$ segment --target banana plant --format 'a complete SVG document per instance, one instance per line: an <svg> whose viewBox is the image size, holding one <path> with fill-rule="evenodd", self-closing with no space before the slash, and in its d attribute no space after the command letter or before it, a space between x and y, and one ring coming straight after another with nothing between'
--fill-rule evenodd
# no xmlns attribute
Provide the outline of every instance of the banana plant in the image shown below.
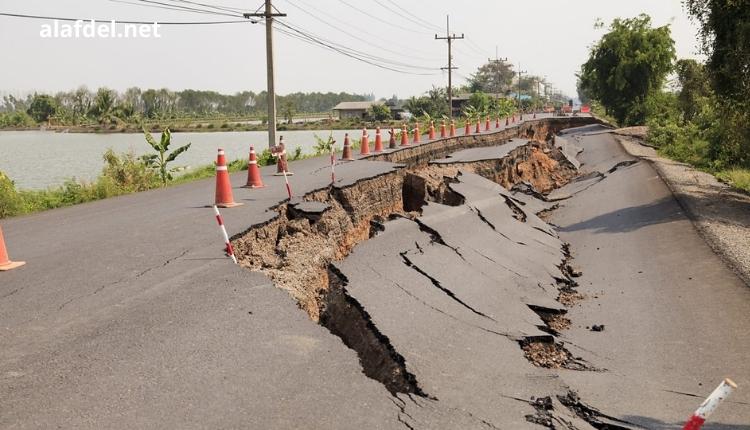
<svg viewBox="0 0 750 430"><path fill-rule="evenodd" d="M166 186L168 181L173 179L172 174L182 169L180 167L168 169L168 165L172 162L181 154L189 149L191 143L178 148L166 155L171 143L171 133L168 127L161 134L161 138L158 143L149 132L143 127L144 136L148 144L159 153L153 154L148 154L143 156L144 163L151 168L158 170L162 182L162 186Z"/></svg>
<svg viewBox="0 0 750 430"><path fill-rule="evenodd" d="M481 113L477 108L472 105L468 105L464 110L463 113L466 118L467 122L473 123L480 118Z"/></svg>

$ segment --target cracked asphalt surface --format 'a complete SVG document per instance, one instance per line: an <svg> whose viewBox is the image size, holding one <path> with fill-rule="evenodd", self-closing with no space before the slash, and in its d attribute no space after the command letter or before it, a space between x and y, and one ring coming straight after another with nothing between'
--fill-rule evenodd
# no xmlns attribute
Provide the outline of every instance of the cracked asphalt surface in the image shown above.
<svg viewBox="0 0 750 430"><path fill-rule="evenodd" d="M360 304L380 333L400 355L426 396L388 392L382 384L363 375L357 354L300 310L286 292L273 287L267 277L235 266L221 256L222 243L210 209L203 208L214 192L211 180L3 221L11 256L30 263L0 277L0 428L462 428L541 428L526 418L537 413L529 399L552 396L551 419L558 428L594 428L556 399L573 389L584 403L608 416L601 419L625 428L676 429L723 377L731 376L741 387L732 399L721 407L704 428L730 430L746 428L750 418L749 377L750 290L709 250L651 167L632 160L609 135L592 126L571 130L557 141L568 157L579 157L583 177L554 192L556 208L549 217L554 229L534 214L553 205L504 188L469 172L449 186L466 200L456 207L429 202L418 219L399 218L386 222L384 231L357 246L348 258L334 265L345 277L345 292ZM569 243L574 265L582 270L578 290L587 297L566 313L573 326L555 337L575 356L603 372L534 367L524 356L518 341L528 338L552 338L530 305L556 311L566 310L556 299L565 261L564 243ZM231 236L274 216L266 210L284 198L283 178L264 175L267 189L235 191L235 198L246 205L222 211ZM325 187L330 173L314 159L292 164L295 195ZM400 168L387 162L357 161L337 166L338 187ZM457 156L487 156L494 152L487 148ZM508 153L508 147L498 147L495 157ZM244 174L233 175L233 183L243 183ZM594 324L606 326L603 332L590 331Z"/></svg>

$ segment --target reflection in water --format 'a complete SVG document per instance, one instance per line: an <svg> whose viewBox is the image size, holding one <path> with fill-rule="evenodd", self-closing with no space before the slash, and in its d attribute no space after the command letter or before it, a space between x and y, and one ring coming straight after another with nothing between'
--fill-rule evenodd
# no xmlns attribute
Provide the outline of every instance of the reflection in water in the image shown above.
<svg viewBox="0 0 750 430"><path fill-rule="evenodd" d="M15 181L17 188L38 189L63 183L65 179L73 177L85 180L92 180L100 173L103 166L102 154L110 147L117 153L132 150L138 155L153 151L140 134L87 134L32 131L12 132L0 132L0 169ZM228 160L246 158L251 144L260 152L267 147L267 133L262 131L244 132L173 133L174 148L192 141L191 149L180 156L175 165L194 167L209 164L215 161L217 147L225 149ZM303 147L303 153L311 153L315 143L314 134L327 139L330 130L294 131L278 132L284 139L288 151L293 153L296 147ZM342 147L345 130L333 131L338 147ZM361 130L349 131L356 138L361 134ZM160 134L154 133L157 140Z"/></svg>

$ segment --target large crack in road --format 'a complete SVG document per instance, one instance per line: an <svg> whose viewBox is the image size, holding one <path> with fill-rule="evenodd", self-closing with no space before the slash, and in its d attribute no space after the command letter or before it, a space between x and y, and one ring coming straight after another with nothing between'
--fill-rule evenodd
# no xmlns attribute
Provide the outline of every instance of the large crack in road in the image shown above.
<svg viewBox="0 0 750 430"><path fill-rule="evenodd" d="M564 316L569 302L561 298L576 294L568 246L558 239L556 232L531 209L551 209L541 198L577 178L577 162L570 161L579 151L572 144L552 139L543 142L514 140L500 146L461 151L444 158L361 181L347 188L332 187L276 207L277 217L233 239L242 266L269 274L278 287L289 291L307 313L357 353L365 375L380 382L396 399L415 395L445 410L461 409L483 418L475 425L502 425L518 419L533 424L533 400L523 409L510 402L505 408L468 400L453 390L444 391L440 381L447 373L458 377L463 367L438 370L438 378L425 368L442 368L433 342L445 342L447 334L478 330L489 348L480 358L491 362L511 355L515 366L507 365L495 378L516 380L509 388L499 390L517 396L520 390L530 399L538 392L569 393L569 386L544 377L546 369L598 370L582 357L572 353L558 337L572 323ZM408 410L413 403L400 403L399 421L411 429L425 425ZM419 312L425 324L435 326L433 319L440 318L450 329L434 331L409 319ZM412 336L421 331L434 338L417 340ZM527 193L508 191L518 184ZM403 298L396 307L392 302L397 295ZM485 394L497 390L487 385Z"/></svg>

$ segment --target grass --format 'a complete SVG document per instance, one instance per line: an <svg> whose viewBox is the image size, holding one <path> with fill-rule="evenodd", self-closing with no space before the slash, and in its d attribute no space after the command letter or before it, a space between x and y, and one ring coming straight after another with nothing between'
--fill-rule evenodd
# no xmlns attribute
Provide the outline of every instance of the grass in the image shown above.
<svg viewBox="0 0 750 430"><path fill-rule="evenodd" d="M732 168L717 172L715 175L718 179L746 192L750 193L750 169L740 168Z"/></svg>
<svg viewBox="0 0 750 430"><path fill-rule="evenodd" d="M110 150L104 154L105 165L99 177L91 182L77 180L73 178L66 180L63 185L41 190L31 190L17 189L10 178L0 171L0 219L74 205L162 187L155 171L149 168L137 157L132 153L116 154ZM168 182L167 186L178 185L215 176L215 163L186 171ZM228 163L228 169L230 173L247 170L248 160L235 160ZM268 149L258 155L258 166L275 164L275 160ZM299 146L289 159L291 161L314 157L314 154L302 155Z"/></svg>

